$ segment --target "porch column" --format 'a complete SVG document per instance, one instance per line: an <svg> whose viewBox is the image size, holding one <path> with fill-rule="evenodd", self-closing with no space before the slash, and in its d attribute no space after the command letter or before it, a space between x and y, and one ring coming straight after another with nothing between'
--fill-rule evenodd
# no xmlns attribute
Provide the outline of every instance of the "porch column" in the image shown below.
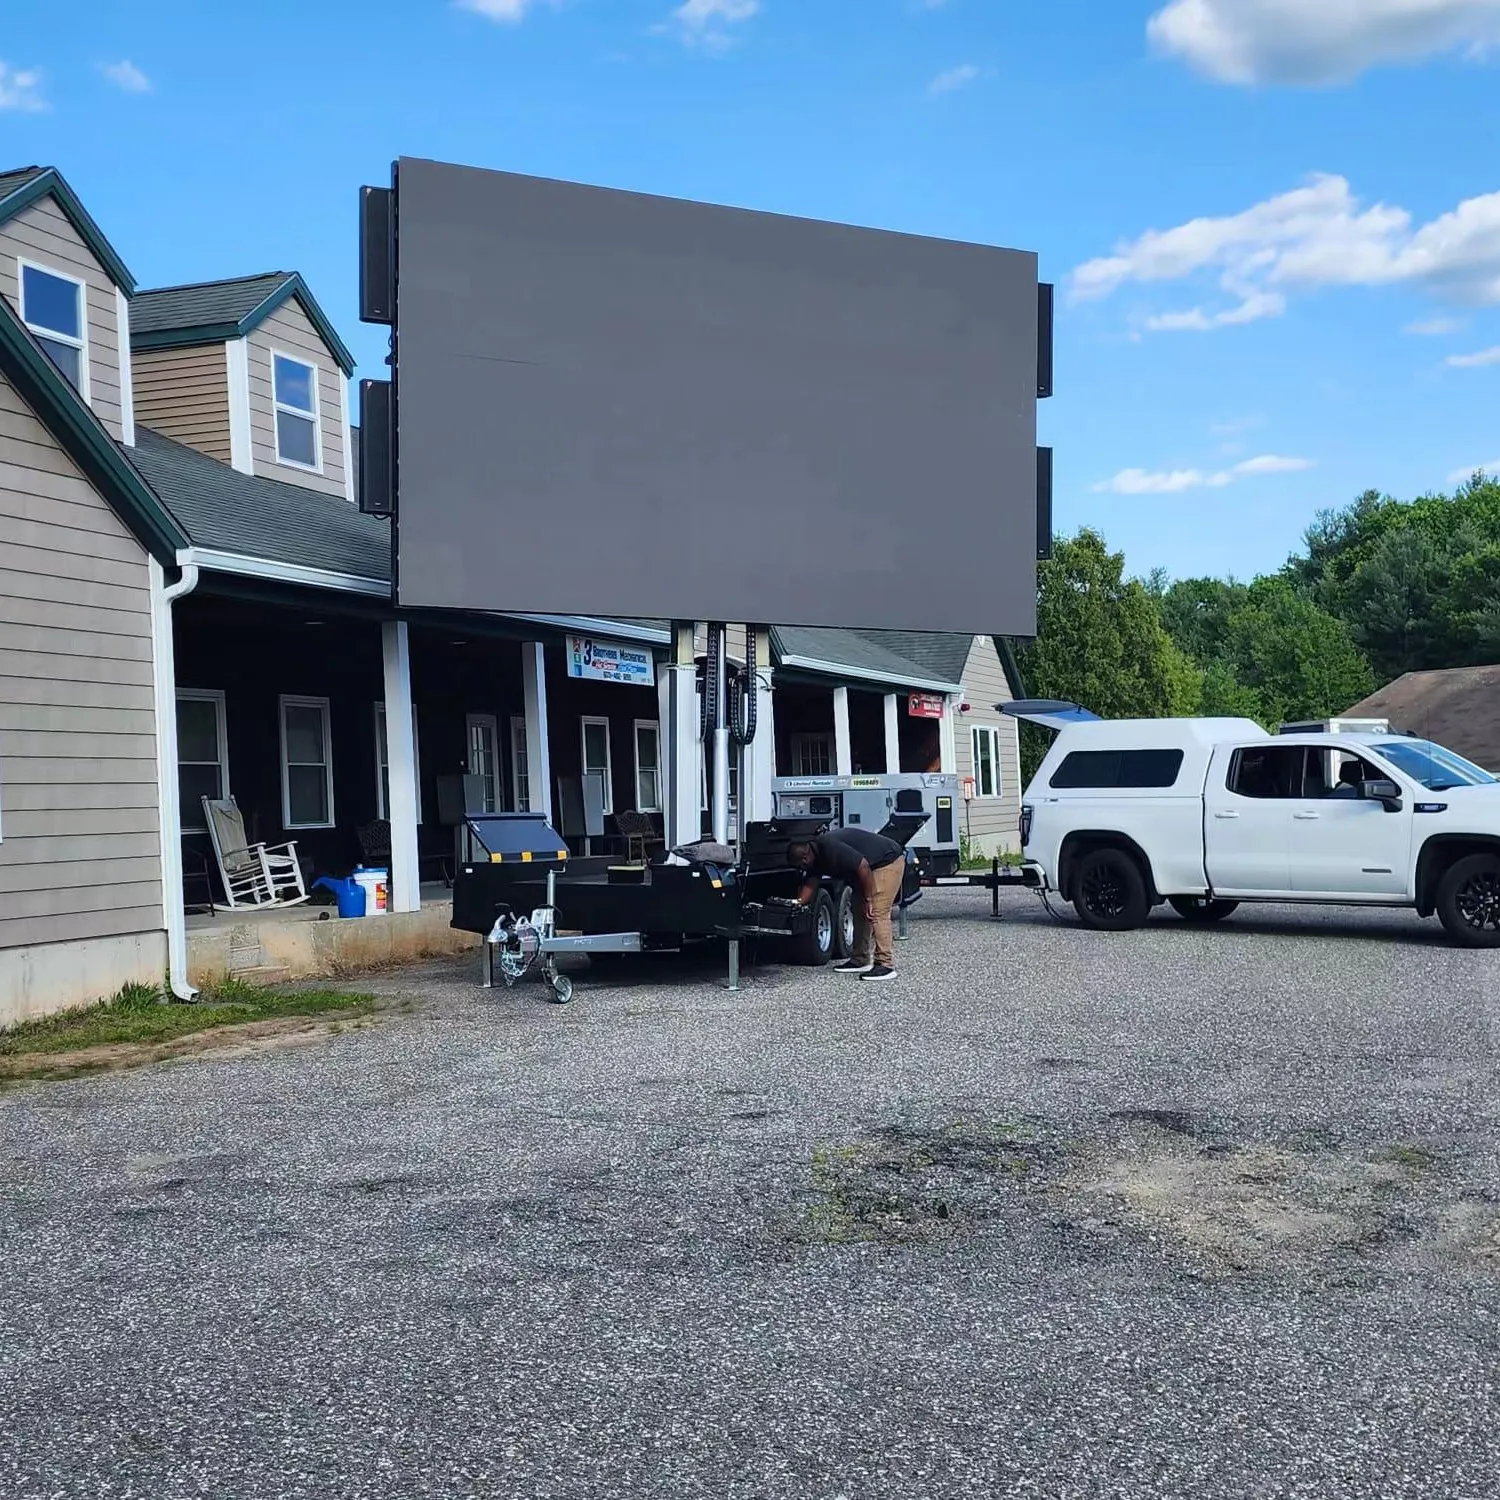
<svg viewBox="0 0 1500 1500"><path fill-rule="evenodd" d="M775 747L776 743L769 631L757 630L755 655L757 664L756 735L745 748L745 790L743 823L769 821L774 815L773 781L775 776Z"/></svg>
<svg viewBox="0 0 1500 1500"><path fill-rule="evenodd" d="M956 743L956 701L953 695L946 695L943 702L943 709L940 724L940 773L945 774L957 774Z"/></svg>
<svg viewBox="0 0 1500 1500"><path fill-rule="evenodd" d="M691 622L673 621L670 659L660 668L659 692L662 709L663 835L668 849L700 840L702 825L700 803L699 756L702 750L699 739L699 713L696 683L694 626Z"/></svg>
<svg viewBox="0 0 1500 1500"><path fill-rule="evenodd" d="M540 642L522 643L523 696L528 766L528 805L531 812L552 821L550 754L544 644Z"/></svg>
<svg viewBox="0 0 1500 1500"><path fill-rule="evenodd" d="M850 728L848 687L840 686L834 689L833 700L835 743L835 773L840 776L852 775L852 753Z"/></svg>
<svg viewBox="0 0 1500 1500"><path fill-rule="evenodd" d="M884 699L884 725L886 770L888 774L898 774L901 768L899 703L899 694L887 693Z"/></svg>
<svg viewBox="0 0 1500 1500"><path fill-rule="evenodd" d="M389 784L388 811L391 833L390 911L395 912L420 911L418 832L418 793L410 670L408 623L404 621L389 621L382 623L385 717Z"/></svg>

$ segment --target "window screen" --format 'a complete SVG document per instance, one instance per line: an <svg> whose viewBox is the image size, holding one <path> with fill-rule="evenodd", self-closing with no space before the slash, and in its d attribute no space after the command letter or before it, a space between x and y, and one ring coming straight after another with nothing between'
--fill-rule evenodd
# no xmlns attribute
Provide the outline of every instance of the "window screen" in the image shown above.
<svg viewBox="0 0 1500 1500"><path fill-rule="evenodd" d="M1050 787L1057 789L1167 788L1175 784L1184 759L1184 752L1176 749L1141 749L1134 750L1075 752L1068 755L1050 778Z"/></svg>

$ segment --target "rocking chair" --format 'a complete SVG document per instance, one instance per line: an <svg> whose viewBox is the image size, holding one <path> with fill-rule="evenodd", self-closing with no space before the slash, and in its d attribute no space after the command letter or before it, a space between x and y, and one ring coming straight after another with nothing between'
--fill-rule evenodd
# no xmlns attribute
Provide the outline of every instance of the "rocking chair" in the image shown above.
<svg viewBox="0 0 1500 1500"><path fill-rule="evenodd" d="M294 842L273 846L247 843L243 818L232 795L217 801L205 796L201 800L229 909L278 907L298 904L308 899Z"/></svg>

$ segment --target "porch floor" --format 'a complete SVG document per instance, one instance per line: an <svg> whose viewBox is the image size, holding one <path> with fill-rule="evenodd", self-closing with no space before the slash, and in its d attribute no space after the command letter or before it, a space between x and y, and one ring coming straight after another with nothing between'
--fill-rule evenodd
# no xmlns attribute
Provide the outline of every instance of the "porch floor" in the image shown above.
<svg viewBox="0 0 1500 1500"><path fill-rule="evenodd" d="M315 904L309 901L293 906L227 909L222 907L213 913L199 912L186 914L186 931L193 933L232 929L248 923L293 923L322 920L325 915L329 921L339 920L336 906ZM422 911L451 905L451 892L442 881L422 882L420 889Z"/></svg>

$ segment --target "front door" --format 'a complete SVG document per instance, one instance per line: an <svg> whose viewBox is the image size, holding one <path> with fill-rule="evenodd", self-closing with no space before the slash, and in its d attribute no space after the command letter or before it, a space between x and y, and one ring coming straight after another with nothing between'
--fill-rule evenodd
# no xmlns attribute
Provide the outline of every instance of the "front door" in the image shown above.
<svg viewBox="0 0 1500 1500"><path fill-rule="evenodd" d="M1290 853L1293 888L1303 895L1374 900L1385 898L1405 899L1408 895L1413 824L1409 797L1399 812L1388 812L1381 803L1359 796L1358 787L1363 780L1389 779L1389 774L1361 757L1334 751L1329 758L1339 762L1325 791L1320 778L1309 777L1303 798L1292 807ZM1310 763L1323 759L1325 751L1310 750Z"/></svg>
<svg viewBox="0 0 1500 1500"><path fill-rule="evenodd" d="M497 719L494 715L470 714L467 718L467 769L469 774L480 778L482 783L482 811L486 813L500 812L500 793Z"/></svg>
<svg viewBox="0 0 1500 1500"><path fill-rule="evenodd" d="M1208 879L1215 893L1224 896L1286 896L1291 894L1290 857L1292 794L1300 788L1302 752L1301 748L1259 744L1216 756L1205 791L1205 854Z"/></svg>

